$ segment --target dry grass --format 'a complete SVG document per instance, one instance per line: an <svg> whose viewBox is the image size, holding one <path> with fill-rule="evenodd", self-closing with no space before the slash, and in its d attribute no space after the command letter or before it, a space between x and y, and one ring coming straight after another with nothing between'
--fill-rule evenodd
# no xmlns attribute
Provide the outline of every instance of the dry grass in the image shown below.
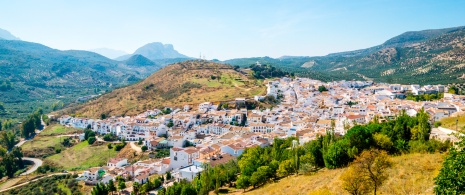
<svg viewBox="0 0 465 195"><path fill-rule="evenodd" d="M433 194L434 178L439 172L439 170L446 155L444 154L436 153L434 154L409 154L396 157L392 157L393 167L388 170L389 179L379 188L379 194ZM252 195L285 194L287 195L310 194L349 194L342 189L342 183L339 179L340 176L347 168L340 169L330 170L325 169L313 175L306 175L292 176L282 179L275 183L268 184L260 188L249 191L243 194ZM232 194L242 194L242 190L235 192Z"/></svg>
<svg viewBox="0 0 465 195"><path fill-rule="evenodd" d="M61 111L56 114L75 114L94 118L99 117L102 112L108 115L136 115L148 109L159 108L166 106L180 107L187 104L196 106L200 103L207 101L213 102L234 100L237 97L252 97L256 95L265 93L266 87L259 81L250 79L226 65L210 62L187 61L170 65L156 72L145 80L130 86L116 90L104 95L97 99L81 105L76 105ZM197 85L196 87L186 86L186 84L193 84ZM212 79L212 76L218 77L221 79Z"/></svg>
<svg viewBox="0 0 465 195"><path fill-rule="evenodd" d="M39 135L46 136L63 135L68 134L82 133L84 131L81 129L79 129L71 127L66 127L62 125L58 124L52 124L54 125L47 126L47 128L43 130Z"/></svg>
<svg viewBox="0 0 465 195"><path fill-rule="evenodd" d="M465 115L461 114L463 115L456 117L447 117L440 120L441 124L441 127L450 128L448 129L456 130L456 128L460 131L465 131ZM456 123L456 122L458 118L458 123Z"/></svg>
<svg viewBox="0 0 465 195"><path fill-rule="evenodd" d="M95 145L89 145L87 141L84 141L74 146L59 153L46 158L45 161L51 163L68 170L83 170L92 167L101 166L105 165L109 158L115 157L119 153L113 149L108 149L106 144L94 146Z"/></svg>

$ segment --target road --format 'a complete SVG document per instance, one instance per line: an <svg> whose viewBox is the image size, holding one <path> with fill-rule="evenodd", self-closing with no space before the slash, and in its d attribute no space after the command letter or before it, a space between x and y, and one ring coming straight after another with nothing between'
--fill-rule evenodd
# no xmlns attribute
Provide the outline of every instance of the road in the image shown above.
<svg viewBox="0 0 465 195"><path fill-rule="evenodd" d="M26 161L32 161L34 164L29 170L21 174L22 175L27 175L34 172L35 171L43 164L43 161L39 159L35 158L23 157L22 159Z"/></svg>
<svg viewBox="0 0 465 195"><path fill-rule="evenodd" d="M12 189L26 185L31 182L33 182L44 178L53 176L54 175L60 175L71 174L69 173L56 173L54 174L48 175L40 178L34 179L30 181L17 185L1 190L0 189L0 193L2 193L8 191Z"/></svg>

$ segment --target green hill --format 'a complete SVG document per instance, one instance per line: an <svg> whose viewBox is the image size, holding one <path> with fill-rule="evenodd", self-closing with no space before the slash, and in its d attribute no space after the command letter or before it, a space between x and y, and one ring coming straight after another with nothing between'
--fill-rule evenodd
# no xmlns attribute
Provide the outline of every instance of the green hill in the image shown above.
<svg viewBox="0 0 465 195"><path fill-rule="evenodd" d="M21 117L29 113L34 109L40 106L47 111L52 110L52 104L59 105L66 103L73 102L80 96L94 95L114 89L115 87L127 85L146 77L161 67L149 61L134 60L129 62L120 62L109 59L93 52L73 50L63 51L50 48L40 44L22 41L8 40L0 40L0 102L4 102L6 111L1 114L0 118L10 118Z"/></svg>
<svg viewBox="0 0 465 195"><path fill-rule="evenodd" d="M325 80L326 81L341 79L371 79L381 82L399 83L406 84L410 83L427 84L442 84L464 82L463 78L465 63L465 27L457 27L453 28L407 32L388 40L383 44L366 49L330 54L326 56L314 57L290 57L275 59L266 57L262 58L251 58L227 60L226 62L232 65L249 66L257 61L263 64L270 64L289 72L295 72L297 76L308 77Z"/></svg>

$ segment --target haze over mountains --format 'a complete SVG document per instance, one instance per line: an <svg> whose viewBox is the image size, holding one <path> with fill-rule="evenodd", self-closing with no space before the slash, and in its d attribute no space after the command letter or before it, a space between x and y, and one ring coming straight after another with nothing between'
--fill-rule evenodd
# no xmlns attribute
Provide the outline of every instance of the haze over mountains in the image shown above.
<svg viewBox="0 0 465 195"><path fill-rule="evenodd" d="M111 59L114 59L121 56L129 54L124 51L111 49L107 48L98 48L96 49L89 50L89 51L97 53Z"/></svg>
<svg viewBox="0 0 465 195"><path fill-rule="evenodd" d="M0 41L1 39L10 40L21 40L17 37L16 37L13 35L8 31L0 28Z"/></svg>

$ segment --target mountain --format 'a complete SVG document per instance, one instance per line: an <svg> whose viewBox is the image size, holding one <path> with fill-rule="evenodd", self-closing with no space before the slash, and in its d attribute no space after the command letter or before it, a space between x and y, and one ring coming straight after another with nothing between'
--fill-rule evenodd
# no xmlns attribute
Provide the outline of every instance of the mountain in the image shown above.
<svg viewBox="0 0 465 195"><path fill-rule="evenodd" d="M149 109L162 108L169 106L181 107L188 104L197 106L200 103L207 101L215 102L233 100L238 97L252 97L258 94L265 94L266 88L257 80L251 79L236 70L231 66L212 62L195 60L197 61L186 61L173 64L166 66L153 74L144 80L135 84L115 90L87 103L79 105L73 105L57 114L77 114L81 116L98 118L103 113L108 116L137 115Z"/></svg>
<svg viewBox="0 0 465 195"><path fill-rule="evenodd" d="M133 54L129 55L124 55L117 58L115 59L122 61L128 59L130 56L138 54L143 56L153 61L159 60L162 59L173 59L177 58L184 59L189 59L189 57L180 53L174 49L173 45L169 44L163 44L159 42L153 42L155 43L150 43L143 46L137 49Z"/></svg>
<svg viewBox="0 0 465 195"><path fill-rule="evenodd" d="M20 39L11 34L9 31L2 29L0 29L0 41L1 39L10 40L20 40Z"/></svg>
<svg viewBox="0 0 465 195"><path fill-rule="evenodd" d="M93 49L88 51L94 52L111 59L115 59L115 58L128 54L125 52L120 50L116 50L107 48L96 48L98 49Z"/></svg>
<svg viewBox="0 0 465 195"><path fill-rule="evenodd" d="M4 102L7 112L5 115L0 115L0 117L5 117L12 118L24 116L29 113L34 109L40 106L46 111L50 111L58 105L74 102L79 97L93 95L106 92L118 87L130 84L140 80L148 76L161 67L143 60L133 60L126 62L121 62L109 59L93 52L73 50L63 51L50 48L40 44L22 41L4 40L0 40L0 83L0 102Z"/></svg>
<svg viewBox="0 0 465 195"><path fill-rule="evenodd" d="M137 54L135 55L133 55L128 59L124 61L126 65L131 66L156 66L156 64L152 61L141 55Z"/></svg>
<svg viewBox="0 0 465 195"><path fill-rule="evenodd" d="M338 53L330 54L326 56L312 57L289 57L277 59L269 58L248 58L227 60L226 63L243 67L248 66L256 61L262 63L269 63L288 72L294 72L298 76L315 78L327 81L343 79L347 80L352 79L358 79L373 80L379 82L383 82L407 84L411 83L424 84L438 84L459 83L464 81L465 67L465 27L456 27L450 28L407 32L388 40L382 44L370 48Z"/></svg>

